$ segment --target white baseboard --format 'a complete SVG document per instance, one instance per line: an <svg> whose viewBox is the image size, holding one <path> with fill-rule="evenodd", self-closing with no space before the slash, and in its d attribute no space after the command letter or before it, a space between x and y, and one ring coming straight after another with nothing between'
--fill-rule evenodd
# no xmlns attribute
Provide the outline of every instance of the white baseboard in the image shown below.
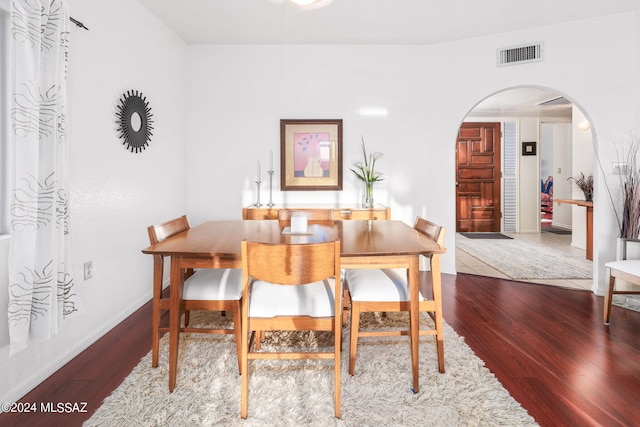
<svg viewBox="0 0 640 427"><path fill-rule="evenodd" d="M568 224L564 224L555 222L552 222L552 226L556 228L560 228L566 230L572 230L572 226Z"/></svg>

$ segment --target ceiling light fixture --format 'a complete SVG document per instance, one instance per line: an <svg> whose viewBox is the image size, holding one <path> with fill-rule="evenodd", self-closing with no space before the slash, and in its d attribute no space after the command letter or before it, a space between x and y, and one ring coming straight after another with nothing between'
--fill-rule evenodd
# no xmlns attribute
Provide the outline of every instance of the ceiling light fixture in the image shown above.
<svg viewBox="0 0 640 427"><path fill-rule="evenodd" d="M357 110L357 111L359 115L367 117L383 117L388 116L388 109L384 107L362 107Z"/></svg>
<svg viewBox="0 0 640 427"><path fill-rule="evenodd" d="M585 120L577 124L577 127L581 130L586 131L590 129L590 124L589 122Z"/></svg>
<svg viewBox="0 0 640 427"><path fill-rule="evenodd" d="M301 7L318 8L323 7L327 5L333 1L331 0L288 0L291 2Z"/></svg>

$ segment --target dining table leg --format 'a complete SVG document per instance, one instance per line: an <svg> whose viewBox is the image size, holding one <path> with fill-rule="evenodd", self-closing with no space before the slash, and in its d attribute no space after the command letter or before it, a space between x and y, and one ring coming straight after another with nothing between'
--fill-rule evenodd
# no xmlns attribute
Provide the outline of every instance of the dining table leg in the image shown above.
<svg viewBox="0 0 640 427"><path fill-rule="evenodd" d="M169 391L173 392L176 382L179 338L180 316L180 302L182 295L182 290L184 278L184 271L180 266L179 257L172 255L171 266L170 293L169 326Z"/></svg>
<svg viewBox="0 0 640 427"><path fill-rule="evenodd" d="M410 338L412 365L413 381L413 392L416 393L419 391L419 331L420 327L419 320L419 255L411 255L409 262L409 282L410 304Z"/></svg>
<svg viewBox="0 0 640 427"><path fill-rule="evenodd" d="M431 263L432 288L434 303L435 301L435 315L436 341L439 373L445 373L444 353L444 334L442 308L442 291L440 259L440 254L436 255L433 255Z"/></svg>

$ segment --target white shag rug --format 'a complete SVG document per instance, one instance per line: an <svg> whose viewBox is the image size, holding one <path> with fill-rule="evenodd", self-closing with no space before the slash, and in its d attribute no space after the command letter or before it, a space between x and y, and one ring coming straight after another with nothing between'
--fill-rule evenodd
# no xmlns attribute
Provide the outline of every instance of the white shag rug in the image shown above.
<svg viewBox="0 0 640 427"><path fill-rule="evenodd" d="M524 241L516 239L508 240L501 239L495 240L470 239L460 236L456 236L456 247L485 263L490 265L512 279L522 280L527 279L590 279L594 276L592 262L581 256L571 256L543 245L536 242Z"/></svg>
<svg viewBox="0 0 640 427"><path fill-rule="evenodd" d="M640 312L640 295L617 294L613 295L612 304L616 305L620 307Z"/></svg>
<svg viewBox="0 0 640 427"><path fill-rule="evenodd" d="M333 366L326 361L250 361L249 398L248 419L240 419L240 382L233 335L182 334L180 341L177 384L173 393L168 392L168 336L162 337L159 367L151 369L151 353L145 356L118 388L107 398L85 426L280 426L533 426L537 423L509 394L484 364L449 326L445 324L445 374L438 373L434 337L421 337L420 360L420 392L413 395L409 344L407 337L363 338L359 344L355 376L348 375L348 327L344 329L342 361L341 419L334 418L333 385ZM270 348L278 344L322 347L333 341L331 333L268 333L263 345ZM385 318L369 312L362 319L364 325L404 325L407 319L405 313L391 313ZM192 323L220 323L230 321L216 313L193 312ZM427 315L421 321L432 322Z"/></svg>

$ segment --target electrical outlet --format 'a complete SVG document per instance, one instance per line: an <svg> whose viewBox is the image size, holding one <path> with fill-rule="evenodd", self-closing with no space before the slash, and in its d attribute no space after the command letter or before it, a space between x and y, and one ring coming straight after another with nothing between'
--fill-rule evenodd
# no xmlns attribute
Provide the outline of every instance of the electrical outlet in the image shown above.
<svg viewBox="0 0 640 427"><path fill-rule="evenodd" d="M613 175L625 175L627 174L627 170L628 164L625 162L614 162L612 167L613 171Z"/></svg>
<svg viewBox="0 0 640 427"><path fill-rule="evenodd" d="M84 279L85 281L92 278L93 276L93 262L91 261L87 261L83 264L84 268Z"/></svg>

